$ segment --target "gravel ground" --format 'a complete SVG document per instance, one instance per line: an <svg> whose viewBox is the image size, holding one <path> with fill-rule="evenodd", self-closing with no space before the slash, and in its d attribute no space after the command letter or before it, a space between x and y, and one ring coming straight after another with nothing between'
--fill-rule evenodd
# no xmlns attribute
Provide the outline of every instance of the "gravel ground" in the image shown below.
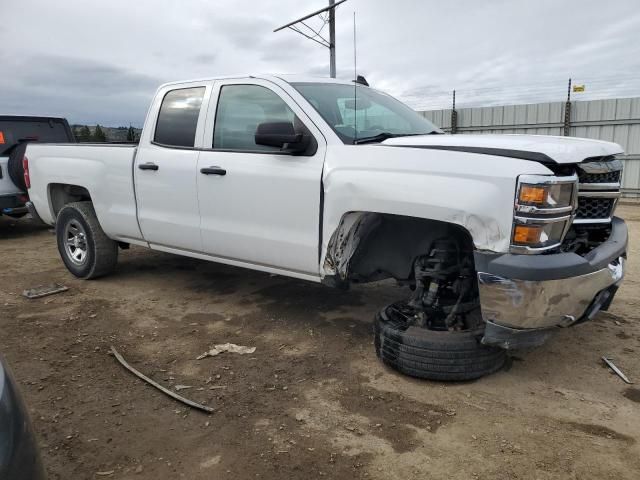
<svg viewBox="0 0 640 480"><path fill-rule="evenodd" d="M396 374L377 362L372 343L372 321L375 310L407 293L391 284L362 286L345 293L305 282L134 248L121 254L117 272L108 278L86 282L70 277L59 259L53 234L28 222L0 218L0 350L13 368L30 408L50 479L135 478L238 479L357 478L382 479L640 479L640 388L626 385L601 364L600 357L608 354L633 379L640 381L640 251L640 206L622 206L618 213L629 221L631 240L627 277L609 313L600 313L593 322L558 332L547 345L530 352L517 352L506 370L475 382L451 384L419 381ZM132 365L167 387L188 386L179 393L216 409L211 416L185 407L132 376L108 352L113 344ZM33 301L19 296L23 289L56 281L69 286L68 292ZM227 342L256 347L255 354L227 354L195 360L212 345Z"/></svg>

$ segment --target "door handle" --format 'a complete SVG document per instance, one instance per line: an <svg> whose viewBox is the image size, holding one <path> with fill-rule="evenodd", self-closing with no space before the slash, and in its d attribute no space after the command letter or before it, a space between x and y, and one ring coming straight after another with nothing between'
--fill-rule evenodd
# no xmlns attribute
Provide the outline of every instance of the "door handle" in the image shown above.
<svg viewBox="0 0 640 480"><path fill-rule="evenodd" d="M140 170L150 170L155 171L159 170L159 166L151 162L147 162L147 163L137 165Z"/></svg>
<svg viewBox="0 0 640 480"><path fill-rule="evenodd" d="M218 175L223 176L227 174L226 170L218 166L212 166L210 167L206 167L201 169L200 171L202 174L209 175Z"/></svg>

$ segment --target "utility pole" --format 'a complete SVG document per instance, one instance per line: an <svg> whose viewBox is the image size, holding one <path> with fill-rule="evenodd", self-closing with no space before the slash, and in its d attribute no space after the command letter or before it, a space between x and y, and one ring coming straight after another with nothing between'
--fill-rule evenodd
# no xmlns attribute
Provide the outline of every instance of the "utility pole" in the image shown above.
<svg viewBox="0 0 640 480"><path fill-rule="evenodd" d="M568 85L567 100L565 105L565 109L563 135L568 137L570 134L570 128L571 106L571 91L572 81L569 77Z"/></svg>
<svg viewBox="0 0 640 480"><path fill-rule="evenodd" d="M335 27L335 8L347 0L329 0L329 6L325 7L303 17L282 26L274 30L274 33L286 28L290 29L315 42L329 49L330 59L330 78L336 78L336 50ZM304 22L313 17L317 17L322 21L322 25L318 28L314 28ZM327 24L329 27L329 40L322 36L322 31Z"/></svg>
<svg viewBox="0 0 640 480"><path fill-rule="evenodd" d="M330 62L330 78L336 78L336 58L335 35L335 0L329 0L329 40Z"/></svg>
<svg viewBox="0 0 640 480"><path fill-rule="evenodd" d="M450 129L451 134L456 134L457 132L457 120L456 99L456 92L454 88L453 93L452 109L451 114L451 131Z"/></svg>

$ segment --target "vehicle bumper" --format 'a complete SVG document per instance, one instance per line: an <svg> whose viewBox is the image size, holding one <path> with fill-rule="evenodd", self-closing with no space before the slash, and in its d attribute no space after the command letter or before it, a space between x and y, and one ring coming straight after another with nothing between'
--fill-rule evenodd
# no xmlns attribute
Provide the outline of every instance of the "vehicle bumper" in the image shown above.
<svg viewBox="0 0 640 480"><path fill-rule="evenodd" d="M620 218L614 217L610 238L584 256L571 253L540 255L519 255L476 252L475 258L478 275L482 315L487 325L483 343L510 348L518 348L538 345L545 341L551 328L569 326L592 318L599 310L608 308L624 275L628 235L626 224Z"/></svg>
<svg viewBox="0 0 640 480"><path fill-rule="evenodd" d="M0 196L0 214L22 213L26 213L25 202L27 198L24 194L13 194L11 195L6 195Z"/></svg>

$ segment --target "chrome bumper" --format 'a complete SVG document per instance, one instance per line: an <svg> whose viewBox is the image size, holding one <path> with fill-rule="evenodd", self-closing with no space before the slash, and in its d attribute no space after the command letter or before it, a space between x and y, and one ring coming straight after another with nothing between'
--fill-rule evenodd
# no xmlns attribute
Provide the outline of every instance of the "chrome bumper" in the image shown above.
<svg viewBox="0 0 640 480"><path fill-rule="evenodd" d="M607 240L583 256L568 252L542 255L493 254L488 252L475 252L474 256L478 279L482 315L487 325L484 342L490 343L495 336L507 338L513 332L521 334L557 327L563 327L592 318L598 310L608 308L624 275L626 254L628 243L628 228L622 219L614 217L611 222L610 236Z"/></svg>
<svg viewBox="0 0 640 480"><path fill-rule="evenodd" d="M481 307L483 318L488 322L516 329L538 329L570 326L586 316L592 316L608 300L607 289L622 282L624 274L624 257L619 257L603 268L594 272L569 278L534 281L511 279L483 272L478 273Z"/></svg>

